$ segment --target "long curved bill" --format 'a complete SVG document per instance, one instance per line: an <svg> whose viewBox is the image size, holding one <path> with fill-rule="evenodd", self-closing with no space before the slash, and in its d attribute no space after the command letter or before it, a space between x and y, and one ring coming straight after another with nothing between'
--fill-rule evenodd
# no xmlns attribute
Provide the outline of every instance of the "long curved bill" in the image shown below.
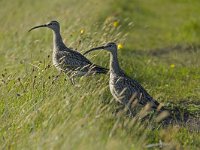
<svg viewBox="0 0 200 150"><path fill-rule="evenodd" d="M27 31L29 32L37 28L46 27L48 26L45 24L43 25L36 26L32 28L29 30Z"/></svg>
<svg viewBox="0 0 200 150"><path fill-rule="evenodd" d="M93 48L89 50L82 54L85 55L93 51L103 49L106 47L104 46L99 47Z"/></svg>

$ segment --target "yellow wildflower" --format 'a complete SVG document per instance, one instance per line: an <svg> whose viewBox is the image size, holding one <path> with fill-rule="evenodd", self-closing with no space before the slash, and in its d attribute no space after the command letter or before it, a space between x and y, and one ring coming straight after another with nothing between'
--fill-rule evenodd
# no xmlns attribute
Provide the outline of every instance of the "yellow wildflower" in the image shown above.
<svg viewBox="0 0 200 150"><path fill-rule="evenodd" d="M83 34L84 34L85 30L83 29L81 29L80 33Z"/></svg>
<svg viewBox="0 0 200 150"><path fill-rule="evenodd" d="M117 45L118 49L122 49L123 47L123 45L121 44L119 44Z"/></svg>
<svg viewBox="0 0 200 150"><path fill-rule="evenodd" d="M170 68L174 68L175 66L175 64L171 64L170 67Z"/></svg>
<svg viewBox="0 0 200 150"><path fill-rule="evenodd" d="M119 26L119 22L118 21L114 21L113 24L114 27L118 27Z"/></svg>

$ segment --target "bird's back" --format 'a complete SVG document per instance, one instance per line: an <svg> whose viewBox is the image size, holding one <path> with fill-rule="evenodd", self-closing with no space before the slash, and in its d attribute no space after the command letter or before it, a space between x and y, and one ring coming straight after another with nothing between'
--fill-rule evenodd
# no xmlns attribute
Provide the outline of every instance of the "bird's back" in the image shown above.
<svg viewBox="0 0 200 150"><path fill-rule="evenodd" d="M152 105L152 108L157 108L159 104L158 102L151 97L148 93L140 84L140 83L126 75L122 70L119 74L112 74L111 72L110 79L110 87L111 93L112 93L114 97L118 97L120 102L124 103L128 103L131 98L132 100L133 96L132 98L133 95L135 97L133 98L138 100L138 103L144 106L149 103Z"/></svg>
<svg viewBox="0 0 200 150"><path fill-rule="evenodd" d="M68 71L79 71L83 73L83 75L88 72L91 71L91 73L107 73L108 69L104 68L94 64L81 54L78 52L74 50L70 49L66 47L67 48L61 51L58 51L56 52L54 57L57 62L56 63L59 67L61 70Z"/></svg>

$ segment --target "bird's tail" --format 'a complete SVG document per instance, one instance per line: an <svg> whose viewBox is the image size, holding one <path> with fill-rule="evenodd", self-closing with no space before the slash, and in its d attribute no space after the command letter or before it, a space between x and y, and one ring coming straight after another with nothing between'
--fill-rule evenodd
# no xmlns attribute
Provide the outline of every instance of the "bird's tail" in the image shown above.
<svg viewBox="0 0 200 150"><path fill-rule="evenodd" d="M93 69L94 69L95 73L102 74L107 74L109 70L109 69L96 65L95 65Z"/></svg>

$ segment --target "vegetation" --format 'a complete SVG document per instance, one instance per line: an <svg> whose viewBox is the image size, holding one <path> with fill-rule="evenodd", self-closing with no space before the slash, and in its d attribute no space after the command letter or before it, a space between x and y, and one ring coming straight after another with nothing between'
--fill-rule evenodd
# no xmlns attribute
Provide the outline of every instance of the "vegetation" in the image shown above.
<svg viewBox="0 0 200 150"><path fill-rule="evenodd" d="M165 149L196 149L200 147L199 123L200 81L200 43L200 2L196 0L170 0L166 1L152 0L137 0L133 1L123 0L109 0L105 1L97 0L73 0L29 1L18 0L14 1L0 0L0 7L0 76L0 148L5 149L107 149L144 149L146 145L162 142L166 144ZM52 32L48 29L39 29L31 33L26 32L33 26L45 23L51 20L58 20L61 24L61 31L66 45L83 52L92 47L111 41L115 41L121 44L119 51L120 64L127 74L139 81L155 99L162 103L173 103L178 106L187 108L190 112L195 114L197 120L181 125L170 125L164 128L157 125L152 128L150 120L147 124L142 124L122 115L115 115L116 105L109 91L108 85L109 75L84 77L76 79L76 86L73 86L63 73L56 81L55 78L58 72L52 65L51 57L52 49ZM96 52L87 56L97 64L108 67L109 55L105 52ZM152 147L152 149L159 149L159 147Z"/></svg>

